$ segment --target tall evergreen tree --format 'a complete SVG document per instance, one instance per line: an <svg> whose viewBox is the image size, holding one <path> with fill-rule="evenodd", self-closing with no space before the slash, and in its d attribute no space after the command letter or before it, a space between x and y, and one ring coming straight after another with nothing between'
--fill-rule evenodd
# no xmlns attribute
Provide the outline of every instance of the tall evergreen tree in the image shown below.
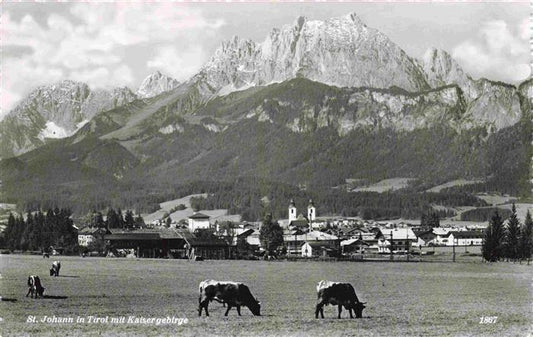
<svg viewBox="0 0 533 337"><path fill-rule="evenodd" d="M11 250L15 249L16 245L15 246L16 240L15 236L16 234L16 219L14 215L10 211L8 218L8 220L7 225L4 231L4 235L5 241L7 248L11 249Z"/></svg>
<svg viewBox="0 0 533 337"><path fill-rule="evenodd" d="M503 222L497 210L495 212L485 232L482 247L482 254L485 260L492 262L498 261L502 257L503 249L504 230L503 226Z"/></svg>
<svg viewBox="0 0 533 337"><path fill-rule="evenodd" d="M119 216L116 211L112 208L110 208L107 213L107 227L110 228L122 228L122 223L120 219L119 220Z"/></svg>
<svg viewBox="0 0 533 337"><path fill-rule="evenodd" d="M140 216L142 215L138 215L135 217L134 226L136 228L141 228L145 226L145 224L144 219Z"/></svg>
<svg viewBox="0 0 533 337"><path fill-rule="evenodd" d="M125 214L124 222L124 226L127 228L133 228L135 224L135 220L133 214L134 213L130 210L127 210Z"/></svg>
<svg viewBox="0 0 533 337"><path fill-rule="evenodd" d="M283 230L277 222L273 222L271 214L266 214L265 218L261 227L259 236L260 240L268 255L274 255L277 248L283 245Z"/></svg>
<svg viewBox="0 0 533 337"><path fill-rule="evenodd" d="M34 222L32 212L28 211L26 219L26 221L23 232L20 239L20 248L23 250L28 250L33 248L32 245L33 247L31 240L30 235L33 230Z"/></svg>
<svg viewBox="0 0 533 337"><path fill-rule="evenodd" d="M519 246L520 228L520 224L517 217L515 204L513 202L512 209L512 213L509 218L506 230L505 243L505 257L514 261L519 257Z"/></svg>
<svg viewBox="0 0 533 337"><path fill-rule="evenodd" d="M124 228L125 223L124 218L122 212L120 208L118 208L117 214L119 226L119 228Z"/></svg>
<svg viewBox="0 0 533 337"><path fill-rule="evenodd" d="M529 261L532 255L533 251L533 219L528 209L525 219L524 224L522 228L519 243L519 254L521 259L525 259Z"/></svg>

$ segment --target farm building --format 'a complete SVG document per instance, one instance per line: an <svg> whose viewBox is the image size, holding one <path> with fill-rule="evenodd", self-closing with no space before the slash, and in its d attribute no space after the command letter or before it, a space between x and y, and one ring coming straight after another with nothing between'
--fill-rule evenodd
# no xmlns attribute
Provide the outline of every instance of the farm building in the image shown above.
<svg viewBox="0 0 533 337"><path fill-rule="evenodd" d="M180 257L185 256L187 241L177 230L168 228L160 228L156 229L140 229L136 230L110 229L110 234L104 235L109 250L134 249L137 257L158 258L170 256L172 252L177 253L181 251Z"/></svg>
<svg viewBox="0 0 533 337"><path fill-rule="evenodd" d="M206 229L210 228L209 216L198 212L197 212L188 217L188 227L191 232L193 232L198 229Z"/></svg>
<svg viewBox="0 0 533 337"><path fill-rule="evenodd" d="M173 228L159 228L155 229L141 229L132 231L118 230L112 229L110 234L104 235L109 250L134 249L137 257L158 258L165 258L169 257L182 258L188 258L196 256L200 256L206 259L226 259L229 245L224 241L213 236L198 236L186 230L182 230Z"/></svg>

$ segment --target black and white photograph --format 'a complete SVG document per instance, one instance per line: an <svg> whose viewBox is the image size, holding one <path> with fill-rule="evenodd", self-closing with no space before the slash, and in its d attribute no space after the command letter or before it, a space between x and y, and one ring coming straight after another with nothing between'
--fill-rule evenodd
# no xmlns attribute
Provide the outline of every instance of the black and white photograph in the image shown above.
<svg viewBox="0 0 533 337"><path fill-rule="evenodd" d="M533 14L530 0L413 1L325 0L28 1L7 0L0 3L0 336L517 336L533 336Z"/></svg>

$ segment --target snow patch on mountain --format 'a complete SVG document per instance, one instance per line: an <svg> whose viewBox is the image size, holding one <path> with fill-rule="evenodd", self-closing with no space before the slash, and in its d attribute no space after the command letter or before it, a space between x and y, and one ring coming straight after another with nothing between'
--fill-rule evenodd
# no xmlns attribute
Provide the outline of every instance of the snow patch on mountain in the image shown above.
<svg viewBox="0 0 533 337"><path fill-rule="evenodd" d="M68 137L70 133L65 129L59 126L53 122L52 121L48 121L45 128L39 133L38 138L42 140L46 139L47 138L51 138L56 139Z"/></svg>

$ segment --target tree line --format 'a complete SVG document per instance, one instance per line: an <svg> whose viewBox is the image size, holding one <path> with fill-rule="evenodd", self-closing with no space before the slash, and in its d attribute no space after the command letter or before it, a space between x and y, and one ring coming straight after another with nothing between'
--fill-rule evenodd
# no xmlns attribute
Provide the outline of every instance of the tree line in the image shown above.
<svg viewBox="0 0 533 337"><path fill-rule="evenodd" d="M8 221L3 236L0 240L0 245L12 250L37 251L49 251L51 247L62 247L67 253L76 251L78 243L78 231L73 222L71 209L65 208L50 209L44 213L40 210L36 212L27 212L26 217L21 214L17 215L10 213L8 217ZM140 228L145 225L143 218L139 215L135 216L131 210L127 210L123 215L121 208L117 210L109 208L104 219L102 212L96 211L91 212L80 219L80 223L89 227L106 229L113 228L131 229Z"/></svg>
<svg viewBox="0 0 533 337"><path fill-rule="evenodd" d="M45 213L39 211L34 213L28 212L25 219L22 215L16 216L10 213L8 219L7 226L4 232L3 243L8 249L15 250L32 250L47 251L52 247L61 247L67 250L72 249L77 245L77 231L73 224L71 217L72 213L69 209L57 208L50 209Z"/></svg>
<svg viewBox="0 0 533 337"><path fill-rule="evenodd" d="M494 262L502 260L518 261L527 260L529 262L533 252L533 221L529 209L526 215L524 223L520 223L517 217L515 205L513 203L512 211L506 225L497 210L495 211L485 232L482 247L482 254L485 261Z"/></svg>
<svg viewBox="0 0 533 337"><path fill-rule="evenodd" d="M116 211L114 208L109 208L106 213L105 220L102 212L94 210L81 219L81 222L89 226L89 227L98 228L108 229L112 228L129 229L142 228L145 224L144 219L139 215L135 216L132 210L128 210L123 214L122 210L119 207Z"/></svg>

